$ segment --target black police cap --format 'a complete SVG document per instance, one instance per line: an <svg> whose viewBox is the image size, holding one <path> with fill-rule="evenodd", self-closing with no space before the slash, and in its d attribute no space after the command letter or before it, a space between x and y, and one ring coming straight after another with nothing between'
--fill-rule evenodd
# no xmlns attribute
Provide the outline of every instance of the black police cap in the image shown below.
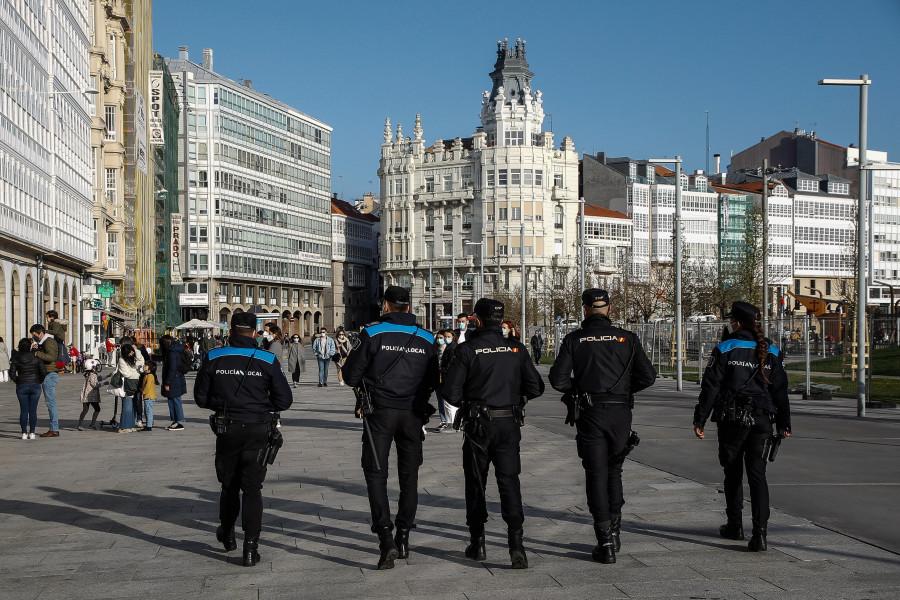
<svg viewBox="0 0 900 600"><path fill-rule="evenodd" d="M761 313L759 308L747 302L737 301L732 303L731 311L723 316L726 318L733 318L740 322L752 322L760 318Z"/></svg>
<svg viewBox="0 0 900 600"><path fill-rule="evenodd" d="M582 305L587 307L598 308L603 308L609 305L610 301L608 292L605 290L594 288L585 290L582 294Z"/></svg>
<svg viewBox="0 0 900 600"><path fill-rule="evenodd" d="M395 304L404 305L410 304L410 296L408 290L399 286L388 286L384 293L383 299L388 302Z"/></svg>
<svg viewBox="0 0 900 600"><path fill-rule="evenodd" d="M257 326L257 317L255 313L249 312L239 312L233 314L231 320L231 329L235 328L255 330Z"/></svg>
<svg viewBox="0 0 900 600"><path fill-rule="evenodd" d="M478 316L482 319L499 321L503 319L504 313L504 304L496 300L485 298L481 298L476 302L474 309L474 314Z"/></svg>

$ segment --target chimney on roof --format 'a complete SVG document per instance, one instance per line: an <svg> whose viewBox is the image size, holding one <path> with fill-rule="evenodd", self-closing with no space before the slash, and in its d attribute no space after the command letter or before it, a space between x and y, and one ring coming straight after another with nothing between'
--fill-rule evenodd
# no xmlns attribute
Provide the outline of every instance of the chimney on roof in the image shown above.
<svg viewBox="0 0 900 600"><path fill-rule="evenodd" d="M245 79L243 82L244 87L249 88L247 89L252 89L252 80L248 79Z"/></svg>
<svg viewBox="0 0 900 600"><path fill-rule="evenodd" d="M210 48L203 48L203 57L202 66L209 71L213 71L213 50Z"/></svg>
<svg viewBox="0 0 900 600"><path fill-rule="evenodd" d="M184 45L180 46L179 47L179 59L182 60L189 60L189 50L188 46Z"/></svg>
<svg viewBox="0 0 900 600"><path fill-rule="evenodd" d="M607 164L607 157L605 152L601 151L602 152L598 152L596 156L598 161L605 165Z"/></svg>
<svg viewBox="0 0 900 600"><path fill-rule="evenodd" d="M718 174L719 173L721 172L721 158L720 154L716 153L718 154L714 154L714 173Z"/></svg>

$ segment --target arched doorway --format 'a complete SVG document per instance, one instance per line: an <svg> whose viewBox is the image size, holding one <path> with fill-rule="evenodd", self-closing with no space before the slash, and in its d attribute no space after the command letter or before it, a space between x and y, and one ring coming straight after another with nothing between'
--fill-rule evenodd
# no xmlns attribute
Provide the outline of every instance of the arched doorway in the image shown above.
<svg viewBox="0 0 900 600"><path fill-rule="evenodd" d="M59 281L55 278L51 279L45 276L43 288L43 302L40 314L36 317L41 323L45 322L45 316L48 311L56 309L61 318L63 319L61 307L58 308L60 299L60 290Z"/></svg>
<svg viewBox="0 0 900 600"><path fill-rule="evenodd" d="M292 325L292 334L297 334L302 335L302 313L298 310L293 313L294 322Z"/></svg>
<svg viewBox="0 0 900 600"><path fill-rule="evenodd" d="M23 331L22 327L24 322L22 303L22 290L20 282L18 269L13 268L10 281L9 297L11 302L11 317L9 325L9 335L13 345L9 347L14 347L23 336Z"/></svg>
<svg viewBox="0 0 900 600"><path fill-rule="evenodd" d="M31 325L37 323L41 319L41 315L36 315L32 316L33 312L38 311L37 306L36 291L34 288L34 282L31 273L27 273L25 277L25 283L24 288L25 296L25 300L23 308L24 320L23 336L27 332Z"/></svg>
<svg viewBox="0 0 900 600"><path fill-rule="evenodd" d="M283 310L281 317L281 328L283 336L287 338L290 336L290 330L291 324L290 322L291 314L288 310Z"/></svg>
<svg viewBox="0 0 900 600"><path fill-rule="evenodd" d="M59 313L61 319L67 320L69 324L67 328L67 343L71 345L73 341L73 335L76 325L71 317L69 285L68 281L63 281L62 298Z"/></svg>
<svg viewBox="0 0 900 600"><path fill-rule="evenodd" d="M324 326L324 323L322 317L322 313L318 311L314 313L314 324L315 330L317 330Z"/></svg>
<svg viewBox="0 0 900 600"><path fill-rule="evenodd" d="M303 335L308 336L313 336L314 334L312 315L311 311L306 311L303 321L304 323L304 331Z"/></svg>
<svg viewBox="0 0 900 600"><path fill-rule="evenodd" d="M221 323L223 322L230 325L231 310L228 307L220 309L219 314L219 322Z"/></svg>

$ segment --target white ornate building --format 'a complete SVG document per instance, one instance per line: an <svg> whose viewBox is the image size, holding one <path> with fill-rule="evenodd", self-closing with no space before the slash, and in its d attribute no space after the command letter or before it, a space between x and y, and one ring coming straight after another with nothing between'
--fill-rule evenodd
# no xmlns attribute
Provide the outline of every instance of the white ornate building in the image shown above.
<svg viewBox="0 0 900 600"><path fill-rule="evenodd" d="M88 3L51 0L40 2L4 2L0 15L0 335L12 348L34 323L45 323L44 312L55 309L69 324L66 343L81 345L81 302L84 270L93 263L93 244L91 186L91 124L87 92L90 85Z"/></svg>
<svg viewBox="0 0 900 600"><path fill-rule="evenodd" d="M541 91L532 91L524 41L517 40L513 46L499 41L490 91L482 92L481 124L471 137L425 144L421 119L417 114L412 139L404 137L401 124L392 132L390 120L386 120L379 172L382 203L382 271L385 285L399 285L412 290L413 311L432 324L435 317L471 310L480 293L480 272L484 271L483 295L489 296L499 288L513 294L525 278L529 301L540 301L547 290L562 284L577 269L578 157L571 138L565 137L559 147L554 146L554 133L542 131L545 113ZM434 274L433 289L428 288L429 271Z"/></svg>

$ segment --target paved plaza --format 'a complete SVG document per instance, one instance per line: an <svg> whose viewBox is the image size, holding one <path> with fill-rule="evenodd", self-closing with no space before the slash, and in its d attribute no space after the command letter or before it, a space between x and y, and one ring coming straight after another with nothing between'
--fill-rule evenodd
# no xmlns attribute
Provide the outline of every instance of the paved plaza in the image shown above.
<svg viewBox="0 0 900 600"><path fill-rule="evenodd" d="M334 381L328 388L317 388L309 371L295 394L294 408L283 416L285 445L269 472L264 491L266 510L261 546L262 562L253 569L240 566L240 552L224 553L214 537L218 495L213 463L214 437L207 424L207 412L185 401L186 430L169 433L165 400L156 402L157 426L151 433L116 434L109 430L76 432L81 375L62 375L57 393L62 431L59 439L20 440L14 385L0 384L0 597L21 600L61 598L201 598L205 599L366 598L492 599L559 598L895 599L900 597L900 560L897 555L775 509L769 525L769 552L748 553L745 543L717 538L725 501L718 489L632 461L626 462L622 550L615 565L593 564L589 553L595 543L583 492L583 474L571 437L528 423L523 430L521 485L526 506L525 534L530 564L528 571L511 571L495 483L488 487L487 561L482 564L463 558L468 533L465 526L460 433L429 433L420 478L418 526L410 535L411 557L390 571L376 571L377 537L369 530L369 512L359 460L361 424L353 416L353 392ZM112 414L112 397L104 392L103 419ZM557 394L550 391L539 402L560 407ZM41 401L38 433L46 430L46 409ZM395 462L389 486L396 501ZM884 526L898 528L900 519Z"/></svg>

